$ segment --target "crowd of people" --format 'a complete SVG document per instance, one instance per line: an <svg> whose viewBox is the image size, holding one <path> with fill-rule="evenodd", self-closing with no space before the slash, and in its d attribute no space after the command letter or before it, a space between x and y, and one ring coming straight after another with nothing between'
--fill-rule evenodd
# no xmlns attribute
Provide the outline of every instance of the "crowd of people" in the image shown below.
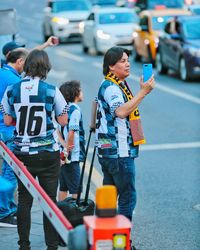
<svg viewBox="0 0 200 250"><path fill-rule="evenodd" d="M29 51L23 45L19 45L14 42L6 44L3 49L5 60L0 71L0 100L1 104L0 121L0 138L23 163L34 178L38 178L39 183L56 204L57 199L56 195L59 186L59 200L65 199L69 192L73 198L77 197L78 187L80 176L80 164L85 158L85 136L81 109L78 103L84 100L80 82L76 80L69 80L63 83L59 89L46 81L48 73L51 69L51 65L48 55L44 50L47 46L54 46L53 37L50 37L45 43ZM98 150L98 159L102 168L103 178L103 185L115 185L118 192L118 212L131 220L136 204L135 171L135 158L138 157L139 145L145 143L144 135L138 109L138 105L142 102L143 98L151 92L155 85L153 76L145 83L141 77L139 93L133 95L126 80L130 73L129 51L120 47L111 47L104 56L103 67L104 79L99 88L97 95L98 103L96 125L96 146ZM21 250L31 249L31 243L29 238L31 223L31 210L33 199L21 181L17 179L11 167L4 161L2 167L2 177L10 182L12 186L8 191L0 191L0 226L17 227L19 237L18 244ZM56 231L44 214L43 221L46 245L49 250L58 249L59 239ZM18 205L14 199L14 193L18 185ZM60 151L65 151L65 161L60 160Z"/></svg>

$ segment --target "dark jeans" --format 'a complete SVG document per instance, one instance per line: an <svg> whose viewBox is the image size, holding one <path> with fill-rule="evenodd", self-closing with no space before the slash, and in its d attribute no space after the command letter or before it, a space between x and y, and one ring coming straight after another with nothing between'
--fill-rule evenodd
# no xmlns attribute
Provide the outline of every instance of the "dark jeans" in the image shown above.
<svg viewBox="0 0 200 250"><path fill-rule="evenodd" d="M51 152L45 151L35 155L16 155L22 161L34 178L37 176L39 183L44 190L51 199L56 203L56 197L58 184L58 180L60 167L60 157L59 152ZM30 249L30 243L29 239L31 223L31 209L33 201L33 197L31 195L27 190L21 181L18 178L18 189L19 195L18 200L17 223L19 238L18 244L19 244L21 250ZM48 249L54 250L58 248L58 235L51 223L48 219L44 213L43 216L43 224L45 236L45 241Z"/></svg>
<svg viewBox="0 0 200 250"><path fill-rule="evenodd" d="M99 162L101 165L103 173L103 185L115 185L117 189L118 193L118 207L119 213L125 216L131 220L132 220L132 214L134 209L136 205L136 199L135 178L135 169L134 158L124 157L120 158L99 158Z"/></svg>

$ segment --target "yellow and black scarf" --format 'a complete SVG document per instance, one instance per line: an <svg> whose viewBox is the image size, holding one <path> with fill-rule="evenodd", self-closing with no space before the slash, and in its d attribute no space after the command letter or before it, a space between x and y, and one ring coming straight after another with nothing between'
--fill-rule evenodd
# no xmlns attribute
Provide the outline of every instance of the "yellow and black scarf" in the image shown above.
<svg viewBox="0 0 200 250"><path fill-rule="evenodd" d="M142 126L139 111L137 107L135 110L133 110L129 116L129 120L132 138L133 138L133 142L134 146L140 145L141 144L145 144L146 142L145 140ZM116 77L113 73L109 72L105 77L105 79L109 80L118 85L125 95L127 97L128 101L132 99L133 97L133 96L126 82L125 83L121 82L119 78Z"/></svg>

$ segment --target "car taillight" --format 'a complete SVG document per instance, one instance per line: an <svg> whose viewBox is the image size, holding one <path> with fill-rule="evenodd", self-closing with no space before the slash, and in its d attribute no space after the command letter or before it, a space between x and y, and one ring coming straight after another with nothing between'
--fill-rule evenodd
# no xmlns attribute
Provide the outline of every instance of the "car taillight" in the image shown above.
<svg viewBox="0 0 200 250"><path fill-rule="evenodd" d="M157 5L156 4L155 9L158 10L166 9L166 6L164 5Z"/></svg>

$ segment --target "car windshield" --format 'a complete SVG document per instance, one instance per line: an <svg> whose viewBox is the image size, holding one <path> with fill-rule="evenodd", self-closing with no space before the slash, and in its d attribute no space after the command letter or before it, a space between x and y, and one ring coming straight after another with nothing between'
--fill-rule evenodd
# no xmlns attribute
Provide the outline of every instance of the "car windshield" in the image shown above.
<svg viewBox="0 0 200 250"><path fill-rule="evenodd" d="M200 41L200 18L193 20L186 20L188 21L183 24L183 32L186 38L189 39L199 39Z"/></svg>
<svg viewBox="0 0 200 250"><path fill-rule="evenodd" d="M150 0L149 3L149 4L148 8L150 9L154 9L157 7L155 6L163 5L167 7L168 8L181 8L183 4L183 1L181 0L167 0L163 1L159 0Z"/></svg>
<svg viewBox="0 0 200 250"><path fill-rule="evenodd" d="M116 4L116 0L93 0L91 1L93 5L115 5Z"/></svg>
<svg viewBox="0 0 200 250"><path fill-rule="evenodd" d="M89 4L86 3L88 2L76 0L72 0L70 1L63 1L53 2L52 8L52 12L55 13L61 12L64 11L80 11L89 10L90 8Z"/></svg>
<svg viewBox="0 0 200 250"><path fill-rule="evenodd" d="M128 23L134 23L138 21L138 17L135 15L131 13L106 13L104 14L100 14L99 19L99 24L111 24Z"/></svg>
<svg viewBox="0 0 200 250"><path fill-rule="evenodd" d="M171 16L161 16L157 17L153 17L152 20L152 26L153 30L163 30L165 25L169 18L171 18Z"/></svg>
<svg viewBox="0 0 200 250"><path fill-rule="evenodd" d="M191 8L191 10L194 14L199 15L200 15L200 7L196 8Z"/></svg>

